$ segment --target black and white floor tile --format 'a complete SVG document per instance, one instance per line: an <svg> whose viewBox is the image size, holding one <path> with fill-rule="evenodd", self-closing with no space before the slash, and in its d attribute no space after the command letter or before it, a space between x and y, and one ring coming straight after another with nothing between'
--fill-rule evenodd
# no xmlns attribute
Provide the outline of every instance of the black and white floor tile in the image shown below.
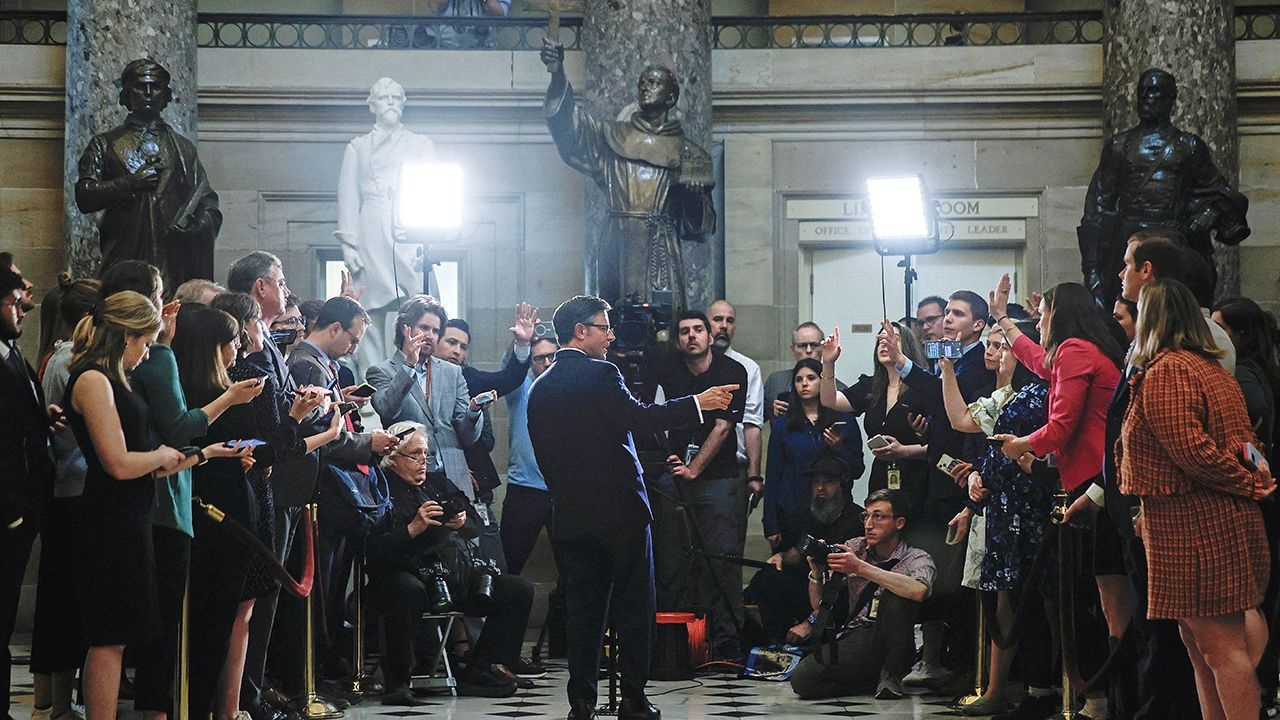
<svg viewBox="0 0 1280 720"><path fill-rule="evenodd" d="M765 718L769 720L792 720L830 718L885 718L896 720L954 717L959 715L947 707L950 698L934 694L914 694L900 700L883 701L868 697L848 697L822 701L801 701L792 693L787 683L744 680L725 673L701 676L690 681L654 681L649 684L650 699L662 710L665 720L705 720ZM506 699L456 698L446 694L423 696L428 704L421 708L399 709L380 705L377 698L371 698L348 709L344 720L382 720L386 718L446 718L450 720L482 720L507 718L526 720L563 720L567 712L564 689L568 674L562 662L550 661L548 676L535 681L537 686ZM25 663L15 663L10 693L13 720L28 720L32 702L31 678ZM137 720L126 703L121 705L121 720ZM600 690L602 705L608 702L607 684L602 680ZM24 655L26 648L14 647L15 655Z"/></svg>

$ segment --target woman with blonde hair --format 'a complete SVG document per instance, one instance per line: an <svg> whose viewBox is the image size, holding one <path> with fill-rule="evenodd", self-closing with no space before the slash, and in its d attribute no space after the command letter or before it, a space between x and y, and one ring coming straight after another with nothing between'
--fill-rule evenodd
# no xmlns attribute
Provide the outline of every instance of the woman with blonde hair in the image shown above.
<svg viewBox="0 0 1280 720"><path fill-rule="evenodd" d="M1135 528L1144 542L1149 570L1148 618L1176 620L1194 669L1202 714L1207 719L1246 720L1258 717L1260 705L1259 683L1254 672L1267 640L1266 626L1258 610L1269 575L1267 544L1258 502L1275 491L1275 482L1264 459L1255 465L1244 456L1246 443L1257 445L1239 385L1216 361L1224 354L1213 342L1192 292L1175 280L1158 280L1141 289L1133 363L1144 370L1132 380L1132 394L1116 449L1121 492L1142 498Z"/></svg>
<svg viewBox="0 0 1280 720"><path fill-rule="evenodd" d="M157 604L150 518L155 473L167 475L211 458L248 454L218 445L180 450L154 442L145 401L131 390L127 374L145 360L162 326L159 312L145 296L127 290L103 299L77 324L63 408L86 461L85 486L75 522L74 562L77 594L89 648L83 672L87 719L113 720L116 715L122 658L125 646L149 641L157 623Z"/></svg>

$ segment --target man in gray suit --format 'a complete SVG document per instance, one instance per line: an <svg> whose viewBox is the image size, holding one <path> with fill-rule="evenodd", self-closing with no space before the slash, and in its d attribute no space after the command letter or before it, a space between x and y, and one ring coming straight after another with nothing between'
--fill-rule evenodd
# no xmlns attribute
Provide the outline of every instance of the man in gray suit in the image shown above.
<svg viewBox="0 0 1280 720"><path fill-rule="evenodd" d="M396 319L395 343L398 350L388 359L369 368L365 379L379 391L372 397L372 404L385 428L405 420L424 424L429 435L429 471L442 472L471 500L475 500L475 490L463 449L479 441L483 428L480 410L469 396L467 384L459 366L433 356L434 349L448 320L447 313L434 297L420 294L409 299L402 307Z"/></svg>

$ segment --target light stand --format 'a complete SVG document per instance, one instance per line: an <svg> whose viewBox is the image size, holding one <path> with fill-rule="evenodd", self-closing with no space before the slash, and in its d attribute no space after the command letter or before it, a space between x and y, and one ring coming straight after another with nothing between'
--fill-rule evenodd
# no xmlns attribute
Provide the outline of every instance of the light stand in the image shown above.
<svg viewBox="0 0 1280 720"><path fill-rule="evenodd" d="M882 256L901 256L898 266L904 268L905 316L911 316L913 312L912 284L919 277L911 265L911 256L936 253L940 245L938 229L938 204L930 198L922 175L896 177L868 178L866 182L872 217L872 233L875 251Z"/></svg>

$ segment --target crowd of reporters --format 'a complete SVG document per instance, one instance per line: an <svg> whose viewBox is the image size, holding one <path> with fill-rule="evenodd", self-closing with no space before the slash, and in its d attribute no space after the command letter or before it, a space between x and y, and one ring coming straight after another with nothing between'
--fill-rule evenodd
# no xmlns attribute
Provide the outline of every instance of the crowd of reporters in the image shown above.
<svg viewBox="0 0 1280 720"><path fill-rule="evenodd" d="M841 336L805 322L794 330L795 367L761 379L758 365L731 348L736 311L725 301L674 318L674 352L654 373L663 396L694 394L716 385L741 385L727 409L700 414L702 425L665 437L666 472L652 472L659 609L708 612L712 660L737 664L758 643L803 647L790 681L802 699L866 692L888 700L974 672L974 647L989 642L986 689L961 714L1042 719L1061 711L1060 677L1110 666L1073 700L1089 718L1249 717L1274 700L1280 667L1270 625L1280 583L1272 569L1280 533L1267 458L1274 447L1277 366L1275 319L1246 298L1213 301L1207 268L1173 238L1141 233L1129 243L1116 307L1102 311L1084 286L1065 282L1016 305L1006 277L985 296L968 289L920 301L916 316L882 323L865 373L846 385L835 378ZM353 562L368 571L368 636L379 646L385 704L418 706L410 679L434 663L440 642L459 652L461 693L502 698L543 670L520 656L535 593L521 574L554 509L530 441L527 400L532 382L555 360L556 338L535 333L536 309L517 306L510 350L496 373L467 365L471 328L424 294L407 299L395 320L394 347L359 380L340 360L355 353L371 321L353 287L323 302L290 296L279 258L256 251L231 266L226 285L194 280L168 296L154 267L127 261L45 293L39 358L29 366L15 346L36 291L7 256L0 277L4 411L21 431L0 440L4 477L4 633L11 634L22 570L38 532L41 544L31 657L37 717L72 719L72 679L81 668L88 720L114 718L124 665L132 664L134 707L154 719L174 712L173 677L186 594L188 708L199 717L288 720L312 678L305 678L306 560L314 558L320 676L351 677L348 593ZM492 400L507 399L510 450L502 522L495 513ZM744 590L734 559L743 554L753 499L762 494L761 532L773 554ZM456 638L438 638L429 615L463 613ZM979 635L977 594L987 595L989 638ZM1063 614L1076 619L1073 638L1056 633ZM864 506L853 502L854 482L866 476ZM308 504L321 505L312 547ZM364 430L362 409L384 428ZM1027 688L1015 707L1014 678Z"/></svg>

